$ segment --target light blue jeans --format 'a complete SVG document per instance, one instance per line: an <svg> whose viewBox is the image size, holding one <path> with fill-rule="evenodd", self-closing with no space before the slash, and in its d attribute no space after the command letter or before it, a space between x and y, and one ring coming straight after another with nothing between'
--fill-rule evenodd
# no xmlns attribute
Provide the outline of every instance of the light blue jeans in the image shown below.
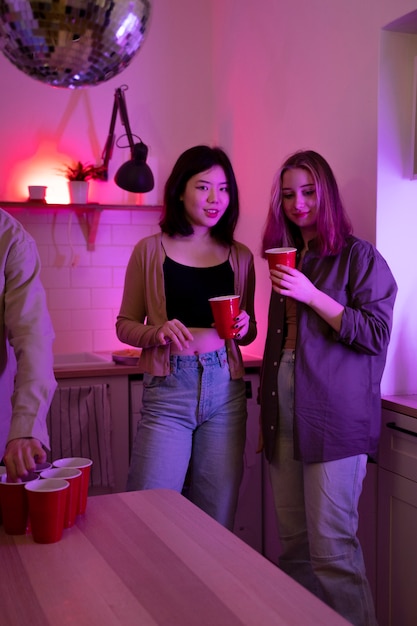
<svg viewBox="0 0 417 626"><path fill-rule="evenodd" d="M127 491L157 488L168 488L182 492L187 475L187 496L196 505L227 528L232 529L242 475L247 413L244 379L231 380L225 347L217 351L196 356L173 355L170 359L171 375L160 377L145 374L141 415L132 451L127 487Z"/></svg>
<svg viewBox="0 0 417 626"><path fill-rule="evenodd" d="M360 455L329 462L306 464L293 459L294 369L294 351L284 350L281 360L278 375L279 408L280 414L279 434L274 457L270 466L270 474L282 551L279 561L280 568L324 601L355 626L377 626L371 590L366 575L362 551L357 537L358 519L358 503L366 470L367 456Z"/></svg>

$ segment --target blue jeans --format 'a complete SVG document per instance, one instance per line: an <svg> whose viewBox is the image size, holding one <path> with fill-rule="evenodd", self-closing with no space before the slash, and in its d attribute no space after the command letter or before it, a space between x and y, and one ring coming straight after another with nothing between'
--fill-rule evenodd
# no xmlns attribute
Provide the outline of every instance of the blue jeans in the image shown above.
<svg viewBox="0 0 417 626"><path fill-rule="evenodd" d="M294 460L293 446L294 382L294 351L284 350L281 360L278 375L278 385L280 418L279 433L274 457L270 466L270 475L273 492L282 552L279 561L280 568L324 601L355 626L373 626L377 625L370 587L366 575L362 551L357 537L358 519L358 503L366 470L367 456L360 455L329 462L307 464Z"/></svg>
<svg viewBox="0 0 417 626"><path fill-rule="evenodd" d="M192 502L227 528L232 529L242 475L247 413L244 379L231 380L225 347L217 351L196 356L173 355L170 359L171 371L169 376L161 377L145 374L141 416L133 446L127 486L128 491L158 488L168 488L181 492L184 486L185 477L189 477L187 495Z"/></svg>

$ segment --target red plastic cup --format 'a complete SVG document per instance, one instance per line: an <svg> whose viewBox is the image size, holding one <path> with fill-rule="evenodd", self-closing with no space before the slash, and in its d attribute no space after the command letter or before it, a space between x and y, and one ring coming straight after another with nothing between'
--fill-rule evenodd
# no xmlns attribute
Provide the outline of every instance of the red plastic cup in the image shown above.
<svg viewBox="0 0 417 626"><path fill-rule="evenodd" d="M225 339L231 339L235 337L239 330L234 328L235 323L234 319L238 316L239 312L240 295L225 295L227 296L222 296L211 298L209 300L213 315L215 324L215 327L220 338Z"/></svg>
<svg viewBox="0 0 417 626"><path fill-rule="evenodd" d="M282 247L280 248L275 248L269 249L265 251L266 257L268 261L269 269L275 270L277 264L279 264L294 268L296 267L296 257L297 249L290 247Z"/></svg>
<svg viewBox="0 0 417 626"><path fill-rule="evenodd" d="M64 519L64 528L71 528L74 524L78 513L80 494L80 488L82 476L81 470L75 468L53 467L53 468L42 471L40 475L41 479L55 478L60 478L69 482L69 492L68 490L66 509Z"/></svg>
<svg viewBox="0 0 417 626"><path fill-rule="evenodd" d="M52 463L48 462L43 462L45 463L37 463L34 470L35 473L40 474L41 472L51 468L52 467Z"/></svg>
<svg viewBox="0 0 417 626"><path fill-rule="evenodd" d="M55 543L61 539L63 532L67 498L70 484L67 480L55 478L49 478L27 483L24 487L27 494L32 537L34 541L38 543Z"/></svg>
<svg viewBox="0 0 417 626"><path fill-rule="evenodd" d="M85 514L87 503L89 482L91 467L93 462L91 459L78 457L67 457L69 458L64 458L53 461L53 466L56 467L74 468L79 469L82 473L80 488L80 496L79 501L78 514Z"/></svg>
<svg viewBox="0 0 417 626"><path fill-rule="evenodd" d="M26 533L28 522L28 504L27 495L25 489L25 485L29 482L38 482L39 476L33 472L30 472L18 482L8 482L7 472L0 476L0 497L3 522L4 529L7 534L16 535L22 535Z"/></svg>

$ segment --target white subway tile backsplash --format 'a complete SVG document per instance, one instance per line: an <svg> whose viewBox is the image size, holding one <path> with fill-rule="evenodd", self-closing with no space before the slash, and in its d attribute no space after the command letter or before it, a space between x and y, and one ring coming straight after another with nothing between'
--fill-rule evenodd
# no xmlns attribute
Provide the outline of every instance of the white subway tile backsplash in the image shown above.
<svg viewBox="0 0 417 626"><path fill-rule="evenodd" d="M94 333L98 330L107 330L114 327L114 318L111 310L107 309L93 308L89 310L77 310L71 311L71 330L85 330L94 329Z"/></svg>
<svg viewBox="0 0 417 626"><path fill-rule="evenodd" d="M85 287L83 288L105 287L111 286L112 278L112 268L108 267L104 268L90 267L87 268L83 267L76 267L71 269L70 274L71 287L76 288Z"/></svg>
<svg viewBox="0 0 417 626"><path fill-rule="evenodd" d="M112 286L118 288L123 288L125 279L126 268L124 265L123 267L113 268L112 271L112 275L113 277L112 282Z"/></svg>
<svg viewBox="0 0 417 626"><path fill-rule="evenodd" d="M51 226L51 236L48 242L58 245L77 245L86 244L87 238L87 229L85 225L80 225L75 215L71 213L68 217L68 222L65 224L56 223Z"/></svg>
<svg viewBox="0 0 417 626"><path fill-rule="evenodd" d="M51 310L56 309L67 309L71 310L82 309L90 309L92 305L91 293L91 289L49 289L47 292L47 297L48 305Z"/></svg>
<svg viewBox="0 0 417 626"><path fill-rule="evenodd" d="M122 349L128 347L117 339L115 327L112 328L107 330L98 330L93 332L93 351L106 351L111 352L115 350Z"/></svg>
<svg viewBox="0 0 417 626"><path fill-rule="evenodd" d="M56 335L64 334L71 329L71 311L59 309L55 310L50 308L50 314L52 322Z"/></svg>
<svg viewBox="0 0 417 626"><path fill-rule="evenodd" d="M111 245L112 241L112 225L104 224L100 218L100 222L97 231L95 241L95 248L100 247L107 246Z"/></svg>
<svg viewBox="0 0 417 626"><path fill-rule="evenodd" d="M127 347L116 338L115 324L121 301L126 267L134 246L140 239L159 231L160 212L138 208L122 210L104 210L100 213L94 251L87 250L87 227L84 218L79 219L74 211L64 208L59 210L24 208L12 213L36 240L42 265L41 275L56 336L53 352L110 351Z"/></svg>
<svg viewBox="0 0 417 626"><path fill-rule="evenodd" d="M161 216L161 210L155 210L139 209L141 210L132 211L132 224L145 224L153 226L158 226Z"/></svg>
<svg viewBox="0 0 417 626"><path fill-rule="evenodd" d="M49 264L49 246L47 245L37 245L37 247L42 267L48 266Z"/></svg>
<svg viewBox="0 0 417 626"><path fill-rule="evenodd" d="M132 211L128 210L124 211L125 210L106 210L101 213L100 222L100 228L102 224L103 225L127 224L131 224L131 215Z"/></svg>
<svg viewBox="0 0 417 626"><path fill-rule="evenodd" d="M110 310L114 308L118 308L120 306L122 295L122 288L106 288L102 289L98 288L91 289L92 299L92 305L95 309L98 308L106 308Z"/></svg>
<svg viewBox="0 0 417 626"><path fill-rule="evenodd" d="M126 267L132 250L132 245L120 245L118 246L96 246L94 253L94 265L96 268L101 267Z"/></svg>
<svg viewBox="0 0 417 626"><path fill-rule="evenodd" d="M54 344L54 353L59 353L90 352L94 350L98 352L98 348L93 348L93 336L91 331L68 331L64 334L60 333L56 333L56 338Z"/></svg>
<svg viewBox="0 0 417 626"><path fill-rule="evenodd" d="M56 288L58 289L69 288L71 283L70 278L70 268L63 268L47 267L43 266L41 276L44 287L49 290Z"/></svg>
<svg viewBox="0 0 417 626"><path fill-rule="evenodd" d="M130 245L133 249L133 247L143 236L143 228L134 225L128 224L130 225L112 225L112 244L117 245Z"/></svg>

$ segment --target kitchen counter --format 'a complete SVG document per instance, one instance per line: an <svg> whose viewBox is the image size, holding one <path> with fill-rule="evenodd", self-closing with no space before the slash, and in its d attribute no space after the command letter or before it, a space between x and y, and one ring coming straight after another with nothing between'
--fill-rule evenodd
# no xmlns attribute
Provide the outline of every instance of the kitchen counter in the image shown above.
<svg viewBox="0 0 417 626"><path fill-rule="evenodd" d="M386 409L392 410L417 419L417 395L413 394L409 395L396 395L384 396L382 399L382 407Z"/></svg>
<svg viewBox="0 0 417 626"><path fill-rule="evenodd" d="M79 367L75 364L64 368L58 368L54 369L55 376L57 380L64 379L87 377L118 376L128 376L141 374L141 370L138 366L117 364L110 360L107 364L101 365L92 364L87 367L85 366Z"/></svg>
<svg viewBox="0 0 417 626"><path fill-rule="evenodd" d="M139 365L127 365L117 364L112 361L111 353L107 352L92 353L97 354L106 359L107 362L96 363L77 365L76 363L63 367L59 367L54 369L56 380L86 377L119 376L133 376L142 374ZM262 361L261 357L242 353L245 368L260 368Z"/></svg>

